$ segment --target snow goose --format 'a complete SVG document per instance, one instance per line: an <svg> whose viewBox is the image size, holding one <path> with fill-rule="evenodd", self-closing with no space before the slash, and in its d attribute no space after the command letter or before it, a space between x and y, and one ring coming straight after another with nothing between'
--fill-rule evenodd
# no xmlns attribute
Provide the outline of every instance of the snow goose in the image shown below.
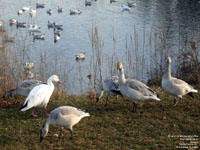
<svg viewBox="0 0 200 150"><path fill-rule="evenodd" d="M165 91L170 94L175 96L174 98L174 102L173 106L176 106L179 101L179 99L177 102L176 97L176 96L182 100L182 96L187 94L191 96L192 97L193 97L192 92L197 93L198 91L196 90L190 85L184 81L173 77L171 75L171 59L172 58L168 57L167 61L166 65L167 64L165 69L166 69L162 78L162 82L161 85L164 90Z"/></svg>
<svg viewBox="0 0 200 150"><path fill-rule="evenodd" d="M54 90L54 86L53 82L61 83L57 75L53 75L47 80L47 84L42 84L35 87L31 90L29 94L24 103L24 104L20 109L20 111L25 111L31 108L32 108L32 117L36 117L38 116L34 114L34 111L35 107L44 107L44 110L47 116L48 116L48 114L46 108L50 98Z"/></svg>
<svg viewBox="0 0 200 150"><path fill-rule="evenodd" d="M55 125L66 126L70 132L71 134L71 138L69 139L73 139L73 134L72 129L74 125L78 123L81 119L85 117L90 116L90 114L76 108L71 106L62 106L57 108L52 111L51 112L49 118L46 119L41 130L40 131L40 142L42 142L43 138L48 135L47 134L49 129L49 126L50 124ZM62 136L62 131L63 127L61 129L61 134Z"/></svg>
<svg viewBox="0 0 200 150"><path fill-rule="evenodd" d="M105 107L107 104L109 95L111 94L112 95L121 95L121 93L119 87L119 80L118 76L112 76L104 80L102 84L101 84L97 90L96 95L96 101L98 102L101 97L102 97L104 92L106 93L106 102Z"/></svg>
<svg viewBox="0 0 200 150"><path fill-rule="evenodd" d="M22 7L22 9L25 13L26 12L30 10L30 7Z"/></svg>
<svg viewBox="0 0 200 150"><path fill-rule="evenodd" d="M160 100L157 96L155 92L146 85L143 83L137 80L133 79L126 79L125 77L123 65L121 62L118 62L117 67L119 71L119 86L121 94L130 98L133 100L133 108L132 112L136 112L137 110L137 106L136 102L140 100L155 100L160 101Z"/></svg>
<svg viewBox="0 0 200 150"><path fill-rule="evenodd" d="M6 98L11 96L13 95L24 96L28 96L29 92L36 86L42 84L42 82L38 80L33 79L31 80L25 80L18 85L15 89L12 89L8 91L6 91L2 98Z"/></svg>

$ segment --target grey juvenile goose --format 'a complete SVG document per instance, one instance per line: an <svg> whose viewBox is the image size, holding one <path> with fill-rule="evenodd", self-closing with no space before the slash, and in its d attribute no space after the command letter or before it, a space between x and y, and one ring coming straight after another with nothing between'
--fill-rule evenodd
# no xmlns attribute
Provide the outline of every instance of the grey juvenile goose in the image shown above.
<svg viewBox="0 0 200 150"><path fill-rule="evenodd" d="M176 100L176 96L180 98L182 101L182 96L187 94L191 96L192 97L193 97L192 93L194 92L197 93L198 91L196 90L190 85L184 81L173 77L171 75L171 58L169 57L168 56L166 69L162 78L162 82L161 85L164 90L165 91L170 94L175 96L174 98L174 102L173 106L176 106L179 101Z"/></svg>
<svg viewBox="0 0 200 150"><path fill-rule="evenodd" d="M52 111L51 112L49 118L46 119L41 130L40 131L40 142L42 142L43 138L48 135L47 134L49 129L49 126L50 124L55 125L66 126L70 132L71 134L71 138L69 139L73 139L73 134L72 129L74 125L78 123L81 119L85 117L90 116L90 114L76 108L71 106L62 106L57 108ZM62 133L61 134L62 136Z"/></svg>
<svg viewBox="0 0 200 150"><path fill-rule="evenodd" d="M125 77L123 65L121 62L118 62L117 67L119 71L119 86L121 94L130 98L133 100L133 108L132 112L136 112L137 110L137 106L136 102L140 100L155 100L160 101L160 100L157 96L155 92L146 85L143 83L137 80L133 79L126 79Z"/></svg>
<svg viewBox="0 0 200 150"><path fill-rule="evenodd" d="M11 89L11 90L5 92L2 98L6 98L13 95L24 96L28 96L29 92L36 86L40 84L42 84L42 82L38 80L34 79L30 80L25 80L18 85L15 89Z"/></svg>
<svg viewBox="0 0 200 150"><path fill-rule="evenodd" d="M107 104L107 103L109 95L122 95L119 88L119 80L118 76L112 76L110 77L105 79L102 84L101 84L97 90L96 97L96 101L98 102L101 97L102 97L104 92L106 93L106 102L105 107Z"/></svg>

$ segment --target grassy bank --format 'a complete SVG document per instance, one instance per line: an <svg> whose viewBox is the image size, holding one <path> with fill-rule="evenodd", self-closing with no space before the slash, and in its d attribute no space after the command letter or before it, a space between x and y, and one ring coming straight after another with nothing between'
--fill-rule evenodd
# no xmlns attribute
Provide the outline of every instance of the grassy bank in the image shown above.
<svg viewBox="0 0 200 150"><path fill-rule="evenodd" d="M162 101L161 102L155 101L138 102L138 113L136 114L131 113L132 105L131 101L124 97L120 97L117 99L113 96L109 101L107 107L103 107L104 99L97 103L86 96L66 96L58 99L52 98L48 106L48 110L50 111L59 106L64 105L69 105L86 110L92 115L90 117L82 119L74 128L74 141L69 140L70 134L68 130L64 130L64 139L60 139L53 134L59 134L60 128L59 126L51 126L48 135L41 144L39 141L39 132L45 119L45 116L42 109L37 108L36 113L40 116L37 118L30 118L30 111L24 112L19 112L19 109L24 102L23 98L20 98L20 104L11 104L5 107L2 107L0 113L0 149L7 149L11 150L18 149L46 149L50 150L65 149L81 149L83 150L88 149L117 150L136 149L140 150L151 149L156 150L164 149L171 150L176 149L179 143L188 141L181 141L179 137L168 137L171 135L179 136L180 135L196 135L200 136L200 121L199 117L200 113L200 98L199 94L196 94L194 100L187 96L184 97L182 102L180 103L174 108L170 106L173 102L173 97L167 95L159 89L156 89ZM199 146L200 144L200 138L198 138Z"/></svg>

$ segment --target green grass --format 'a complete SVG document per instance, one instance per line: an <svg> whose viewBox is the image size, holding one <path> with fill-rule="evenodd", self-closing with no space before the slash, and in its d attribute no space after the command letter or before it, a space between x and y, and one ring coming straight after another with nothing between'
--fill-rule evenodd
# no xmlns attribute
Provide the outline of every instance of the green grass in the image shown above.
<svg viewBox="0 0 200 150"><path fill-rule="evenodd" d="M64 139L60 139L53 134L59 134L60 130L60 126L51 126L47 137L43 141L42 143L39 143L39 132L46 117L42 109L38 108L36 110L36 114L39 114L38 118L31 118L30 116L31 110L24 112L18 112L25 99L20 98L20 104L13 104L0 108L0 149L7 149L11 150L18 149L22 150L31 149L37 150L41 149L46 150L73 149L84 150L88 149L97 150L163 150L171 150L176 149L180 142L180 138L171 138L167 135L196 135L200 136L200 98L199 94L195 94L195 99L191 99L189 96L185 96L182 102L180 103L174 108L170 106L173 102L173 97L157 89L157 93L159 94L162 101L147 101L138 103L138 113L134 115L131 111L132 107L132 101L124 97L119 97L117 100L116 97L110 97L107 107L104 107L105 100L102 99L98 104L95 100L91 100L86 96L68 96L57 99L52 98L47 107L49 112L58 106L69 105L85 110L91 114L91 116L83 119L73 128L74 134L74 140L69 140L70 134L68 130L64 130ZM166 120L162 119L164 115L168 118ZM197 139L200 145L200 138Z"/></svg>

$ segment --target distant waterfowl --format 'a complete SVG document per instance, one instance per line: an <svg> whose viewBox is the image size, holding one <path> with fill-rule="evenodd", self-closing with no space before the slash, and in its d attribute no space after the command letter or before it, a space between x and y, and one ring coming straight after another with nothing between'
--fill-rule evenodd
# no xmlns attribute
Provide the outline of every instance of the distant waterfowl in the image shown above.
<svg viewBox="0 0 200 150"><path fill-rule="evenodd" d="M51 112L49 118L46 119L41 130L40 131L40 142L47 136L49 129L49 125L55 125L66 126L68 130L69 130L71 134L71 138L69 139L73 139L73 126L77 124L82 118L90 116L90 114L83 111L74 107L70 106L62 106L57 108L52 111ZM61 137L62 135L63 126L61 129Z"/></svg>
<svg viewBox="0 0 200 150"><path fill-rule="evenodd" d="M25 62L24 65L24 69L32 69L34 67L34 63L32 62Z"/></svg>
<svg viewBox="0 0 200 150"><path fill-rule="evenodd" d="M36 3L36 8L45 8L45 4Z"/></svg>
<svg viewBox="0 0 200 150"><path fill-rule="evenodd" d="M38 40L44 40L45 38L45 34L41 34L39 35L33 35L33 41Z"/></svg>
<svg viewBox="0 0 200 150"><path fill-rule="evenodd" d="M54 34L54 43L55 43L60 40L60 36L56 34Z"/></svg>
<svg viewBox="0 0 200 150"><path fill-rule="evenodd" d="M91 0L85 0L85 6L91 6L92 4Z"/></svg>
<svg viewBox="0 0 200 150"><path fill-rule="evenodd" d="M129 11L131 8L127 5L122 5L123 9L123 11Z"/></svg>
<svg viewBox="0 0 200 150"><path fill-rule="evenodd" d="M29 28L29 30L28 30L30 34L39 33L41 32L39 28Z"/></svg>
<svg viewBox="0 0 200 150"><path fill-rule="evenodd" d="M25 72L27 78L29 79L33 79L35 75L33 74L35 73L33 73L29 70Z"/></svg>
<svg viewBox="0 0 200 150"><path fill-rule="evenodd" d="M63 8L62 8L58 6L58 13L62 13L63 12Z"/></svg>
<svg viewBox="0 0 200 150"><path fill-rule="evenodd" d="M121 94L128 97L129 98L133 100L133 108L132 112L136 112L137 110L137 101L151 100L155 100L160 101L160 100L157 96L155 92L146 85L143 83L137 80L133 79L126 79L125 77L123 65L121 62L118 62L117 67L119 71L119 86Z"/></svg>
<svg viewBox="0 0 200 150"><path fill-rule="evenodd" d="M83 12L80 10L74 9L70 9L70 15L82 14L81 13Z"/></svg>
<svg viewBox="0 0 200 150"><path fill-rule="evenodd" d="M53 12L52 9L48 9L47 12L47 14L52 15Z"/></svg>
<svg viewBox="0 0 200 150"><path fill-rule="evenodd" d="M23 10L18 10L17 14L20 15L24 14L23 13Z"/></svg>
<svg viewBox="0 0 200 150"><path fill-rule="evenodd" d="M22 28L26 28L27 27L27 23L25 22L17 22L16 26L17 28L21 27Z"/></svg>
<svg viewBox="0 0 200 150"><path fill-rule="evenodd" d="M110 0L110 3L117 2L119 1L117 0Z"/></svg>
<svg viewBox="0 0 200 150"><path fill-rule="evenodd" d="M61 31L56 29L54 31L54 35L62 36L61 35Z"/></svg>
<svg viewBox="0 0 200 150"><path fill-rule="evenodd" d="M136 6L136 2L132 1L128 1L127 4L129 7L135 7Z"/></svg>
<svg viewBox="0 0 200 150"><path fill-rule="evenodd" d="M122 95L119 88L119 78L116 76L111 76L111 77L104 80L102 84L101 84L97 90L96 95L96 99L97 103L102 96L103 96L104 90L106 94L106 102L105 106L106 106L108 101L109 95Z"/></svg>
<svg viewBox="0 0 200 150"><path fill-rule="evenodd" d="M30 7L22 7L22 9L25 13L26 12L30 10Z"/></svg>
<svg viewBox="0 0 200 150"><path fill-rule="evenodd" d="M17 86L15 89L11 89L11 90L5 92L2 98L6 98L12 96L12 95L23 96L28 96L29 92L36 86L41 84L42 82L38 80L33 79L31 80L25 80L18 85Z"/></svg>
<svg viewBox="0 0 200 150"><path fill-rule="evenodd" d="M11 19L9 20L10 24L10 25L17 24L17 20L15 19Z"/></svg>
<svg viewBox="0 0 200 150"><path fill-rule="evenodd" d="M31 16L37 15L36 14L36 10L32 9L31 9L29 13Z"/></svg>
<svg viewBox="0 0 200 150"><path fill-rule="evenodd" d="M54 28L54 23L50 23L50 21L48 21L48 25L47 23L48 28Z"/></svg>
<svg viewBox="0 0 200 150"><path fill-rule="evenodd" d="M37 86L34 87L30 92L24 103L24 104L20 109L20 111L25 111L31 108L32 108L32 117L36 117L38 116L34 114L34 111L35 107L43 107L46 114L48 117L48 114L46 108L50 98L54 90L54 86L53 82L61 83L59 82L61 82L58 77L57 75L53 75L47 80L47 84L41 84Z"/></svg>
<svg viewBox="0 0 200 150"><path fill-rule="evenodd" d="M85 52L80 52L80 53L75 55L77 61L78 60L84 60L85 58Z"/></svg>
<svg viewBox="0 0 200 150"><path fill-rule="evenodd" d="M38 24L33 23L35 24L29 25L29 30L28 28L29 32L30 33L40 32L40 28L36 25Z"/></svg>
<svg viewBox="0 0 200 150"><path fill-rule="evenodd" d="M63 25L56 25L55 21L53 24L54 26L54 30L61 30L62 32L63 28Z"/></svg>
<svg viewBox="0 0 200 150"><path fill-rule="evenodd" d="M162 78L162 82L161 85L164 90L165 91L170 94L174 96L175 96L174 98L174 102L173 106L176 106L179 101L178 99L178 101L176 100L176 96L181 100L182 100L182 96L186 95L186 94L192 97L193 97L192 93L196 93L199 92L190 85L184 81L176 78L174 77L172 77L171 72L171 58L169 57L168 56L166 68L164 69L166 69Z"/></svg>

